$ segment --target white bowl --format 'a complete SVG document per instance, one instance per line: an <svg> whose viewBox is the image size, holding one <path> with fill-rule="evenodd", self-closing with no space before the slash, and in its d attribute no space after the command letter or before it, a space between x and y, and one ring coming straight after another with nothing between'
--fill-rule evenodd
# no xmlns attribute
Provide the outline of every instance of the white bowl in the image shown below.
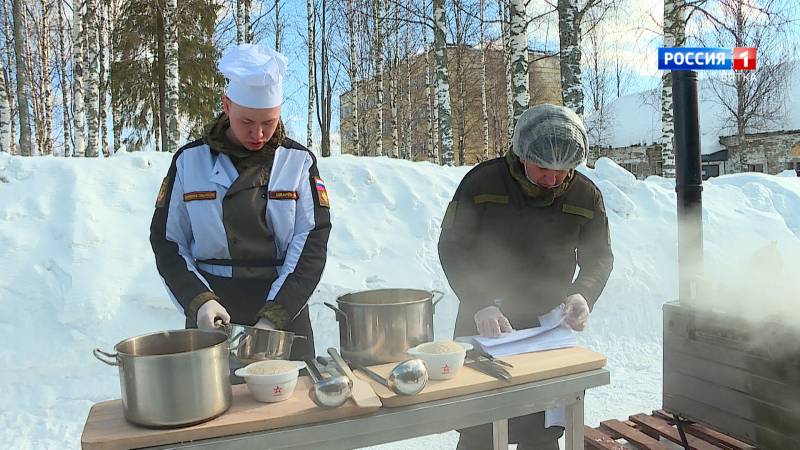
<svg viewBox="0 0 800 450"><path fill-rule="evenodd" d="M424 343L412 348L407 351L410 356L422 359L427 365L429 378L435 380L444 380L453 378L459 370L464 364L466 351L470 350L474 347L470 343L455 342L463 348L459 351L435 354L433 353L426 353L419 350L420 347L430 343Z"/></svg>
<svg viewBox="0 0 800 450"><path fill-rule="evenodd" d="M296 386L299 373L299 370L305 367L305 363L301 361L269 360L255 362L233 372L238 376L244 378L249 391L256 400L263 402L278 402L288 399L292 394ZM273 374L260 374L252 373L254 368L286 363L287 362L291 363L295 366L289 371Z"/></svg>

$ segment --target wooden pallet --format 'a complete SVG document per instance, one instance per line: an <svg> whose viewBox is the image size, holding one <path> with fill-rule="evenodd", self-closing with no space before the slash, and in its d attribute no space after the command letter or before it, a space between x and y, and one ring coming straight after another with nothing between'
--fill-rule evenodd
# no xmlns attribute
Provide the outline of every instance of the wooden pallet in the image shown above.
<svg viewBox="0 0 800 450"><path fill-rule="evenodd" d="M663 410L657 410L651 415L641 414L631 415L627 421L612 419L601 422L600 427L594 428L584 426L584 441L586 449L603 450L627 450L619 440L624 439L627 443L641 450L672 450L674 447L662 441L662 438L682 446L682 441L673 417ZM689 446L690 450L758 450L752 446L697 423L684 423L683 427Z"/></svg>

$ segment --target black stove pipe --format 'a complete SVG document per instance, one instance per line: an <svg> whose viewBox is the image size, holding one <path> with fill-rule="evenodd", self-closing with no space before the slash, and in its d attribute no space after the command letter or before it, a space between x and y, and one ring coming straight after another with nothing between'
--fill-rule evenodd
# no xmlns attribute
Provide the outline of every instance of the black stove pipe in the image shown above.
<svg viewBox="0 0 800 450"><path fill-rule="evenodd" d="M696 306L701 297L708 294L703 287L703 274L702 183L701 149L699 119L698 94L698 76L696 71L672 71L673 116L674 120L674 145L676 160L676 179L678 234L679 300L683 306Z"/></svg>

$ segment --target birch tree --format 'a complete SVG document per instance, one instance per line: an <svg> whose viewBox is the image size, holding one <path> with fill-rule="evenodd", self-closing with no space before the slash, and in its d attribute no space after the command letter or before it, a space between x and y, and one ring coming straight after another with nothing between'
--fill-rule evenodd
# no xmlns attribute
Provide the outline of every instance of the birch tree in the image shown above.
<svg viewBox="0 0 800 450"><path fill-rule="evenodd" d="M4 80L0 80L0 152L12 153L11 150L11 111L6 90L6 84ZM2 58L0 58L0 73L5 74L5 68L3 64Z"/></svg>
<svg viewBox="0 0 800 450"><path fill-rule="evenodd" d="M308 30L307 40L308 44L308 66L309 70L308 87L308 105L307 128L307 148L312 149L313 143L313 125L315 109L314 109L316 77L315 70L316 63L315 52L316 43L315 30L315 15L314 0L307 0L307 8Z"/></svg>
<svg viewBox="0 0 800 450"><path fill-rule="evenodd" d="M328 4L328 0L321 0L320 17L321 32L319 36L320 40L320 63L319 70L315 72L319 74L319 84L316 89L317 95L317 117L320 128L321 138L321 156L326 157L331 155L331 145L330 138L332 115L332 103L334 83L331 79L330 48L332 37L332 30L333 26L332 21L327 17L330 10Z"/></svg>
<svg viewBox="0 0 800 450"><path fill-rule="evenodd" d="M392 144L390 156L393 158L399 158L398 115L398 86L397 79L399 75L398 23L397 4L395 1L394 6L394 13L392 18L391 27L393 31L390 39L387 39L390 43L391 66L389 71L389 81L390 79L389 93L391 120L391 130ZM391 2L386 1L386 18L389 19L390 15Z"/></svg>
<svg viewBox="0 0 800 450"><path fill-rule="evenodd" d="M583 102L583 88L581 82L581 50L580 46L581 38L581 27L578 8L578 0L558 0L557 8L559 21L560 70L561 74L562 96L564 105L582 117L584 111Z"/></svg>
<svg viewBox="0 0 800 450"><path fill-rule="evenodd" d="M582 55L581 46L584 30L588 32L594 30L605 16L607 12L616 6L615 0L585 0L580 7L578 0L558 0L557 9L559 24L560 67L563 103L582 117L584 113L584 91L581 82ZM588 22L584 24L585 18L591 18Z"/></svg>
<svg viewBox="0 0 800 450"><path fill-rule="evenodd" d="M485 161L489 159L489 128L486 91L486 46L484 26L485 24L484 18L485 0L480 0L480 4L479 8L480 12L480 37L481 59L481 109L483 129L483 151L482 160Z"/></svg>
<svg viewBox="0 0 800 450"><path fill-rule="evenodd" d="M98 128L100 137L100 147L105 157L109 157L111 153L108 143L108 91L109 79L107 60L107 53L109 36L108 29L108 14L109 0L99 0L98 7L98 45L99 53L98 57L99 67L99 109L100 115Z"/></svg>
<svg viewBox="0 0 800 450"><path fill-rule="evenodd" d="M275 48L277 52L281 52L281 45L283 25L281 19L281 0L275 0L274 6L275 14Z"/></svg>
<svg viewBox="0 0 800 450"><path fill-rule="evenodd" d="M110 0L110 11L109 15L110 31L110 36L108 44L109 59L110 59L108 80L109 86L112 119L113 135L113 146L114 152L120 151L121 147L122 116L121 111L120 104L122 100L114 86L116 79L114 72L119 66L119 36L117 32L119 28L118 22L120 17L120 0Z"/></svg>
<svg viewBox="0 0 800 450"><path fill-rule="evenodd" d="M167 151L174 152L178 149L180 142L179 115L178 104L179 74L177 22L177 0L166 0L164 16L165 32L166 106L167 134Z"/></svg>
<svg viewBox="0 0 800 450"><path fill-rule="evenodd" d="M662 176L670 178L675 178L675 157L673 144L674 134L672 87L671 71L663 71L662 77L661 113L662 131L661 143L662 149ZM686 0L664 0L664 47L682 47L685 43L685 32L687 17Z"/></svg>
<svg viewBox="0 0 800 450"><path fill-rule="evenodd" d="M16 130L15 119L17 112L15 97L14 67L15 61L13 50L14 46L13 41L13 33L11 27L11 21L12 11L11 0L2 0L3 14L3 25L5 33L6 67L3 73L4 77L5 86L10 112L10 140L11 144L10 153L13 154L16 152Z"/></svg>
<svg viewBox="0 0 800 450"><path fill-rule="evenodd" d="M513 118L512 122L515 127L516 121L523 112L528 109L529 101L528 51L528 24L527 15L525 7L525 0L511 0L510 15L511 20L509 31L510 53L511 58L513 93Z"/></svg>
<svg viewBox="0 0 800 450"><path fill-rule="evenodd" d="M356 61L356 42L355 17L355 11L353 7L353 0L347 0L347 16L348 32L349 54L348 74L353 94L352 111L353 135L353 146L355 155L360 155L359 128L359 111L360 107L359 96L359 88L356 71L357 70Z"/></svg>
<svg viewBox="0 0 800 450"><path fill-rule="evenodd" d="M428 112L427 116L428 120L428 142L427 146L428 150L428 160L433 163L439 164L438 137L438 109L436 106L438 97L434 95L431 58L430 55L431 51L428 45L428 35L429 25L427 0L423 0L423 48L425 53L426 71L426 78L425 78Z"/></svg>
<svg viewBox="0 0 800 450"><path fill-rule="evenodd" d="M465 138L466 124L465 87L464 58L465 36L465 28L462 17L463 13L463 4L461 0L453 0L453 10L455 26L455 46L454 44L456 70L455 77L457 81L456 87L457 99L455 103L457 120L458 134L458 138L456 146L458 153L458 161L460 165L465 165Z"/></svg>
<svg viewBox="0 0 800 450"><path fill-rule="evenodd" d="M23 28L25 31L25 57L28 62L27 69L27 77L29 85L29 95L32 114L32 118L34 126L33 130L37 149L42 152L44 142L44 134L45 130L43 112L43 98L42 89L43 85L41 77L41 52L34 52L34 45L42 38L38 35L41 29L35 16L36 12L31 8L25 7L22 12ZM32 147L31 155L36 154Z"/></svg>
<svg viewBox="0 0 800 450"><path fill-rule="evenodd" d="M72 4L73 8L72 29L72 86L73 96L72 101L73 105L74 139L74 156L81 157L85 156L85 139L86 135L85 126L84 91L84 87L83 83L84 77L83 69L84 65L83 55L83 51L85 39L83 23L84 17L85 0L73 0Z"/></svg>
<svg viewBox="0 0 800 450"><path fill-rule="evenodd" d="M404 127L404 149L402 157L405 159L414 160L412 143L413 129L413 105L412 101L411 66L411 61L413 57L410 45L410 27L406 26L404 32L404 55L406 79L405 104L405 112L403 116L405 118Z"/></svg>
<svg viewBox="0 0 800 450"><path fill-rule="evenodd" d="M51 45L51 20L52 2L43 2L40 9L38 40L37 44L39 56L39 71L41 98L41 120L43 128L41 133L42 139L42 144L40 148L40 155L48 155L53 153L53 100L51 70L52 70Z"/></svg>
<svg viewBox="0 0 800 450"><path fill-rule="evenodd" d="M384 100L383 71L383 17L382 4L384 0L374 0L375 30L374 56L375 62L375 67L376 97L377 129L375 138L376 143L375 156L383 156L383 104Z"/></svg>
<svg viewBox="0 0 800 450"><path fill-rule="evenodd" d="M237 44L240 44L246 41L245 38L244 20L245 16L245 0L236 0L235 23L236 21L236 34Z"/></svg>
<svg viewBox="0 0 800 450"><path fill-rule="evenodd" d="M63 156L67 157L71 155L71 138L69 106L69 81L67 77L67 65L65 43L69 41L65 35L65 28L63 0L56 0L58 21L57 33L58 49L58 71L60 79L60 86L62 105L62 121L64 141Z"/></svg>
<svg viewBox="0 0 800 450"><path fill-rule="evenodd" d="M237 44L244 43L252 43L253 39L253 35L251 19L252 5L252 0L236 0L236 14Z"/></svg>
<svg viewBox="0 0 800 450"><path fill-rule="evenodd" d="M507 119L507 141L511 143L514 127L514 89L512 80L512 76L510 31L511 13L509 0L498 0L501 19L501 29L503 52L503 59L505 67L506 93Z"/></svg>
<svg viewBox="0 0 800 450"><path fill-rule="evenodd" d="M26 32L24 28L23 9L22 4L23 0L12 0L13 10L14 47L16 62L16 81L17 99L20 128L19 146L21 156L32 156L32 151L31 132L29 118L28 89L28 70L24 47Z"/></svg>
<svg viewBox="0 0 800 450"><path fill-rule="evenodd" d="M245 43L253 43L254 32L252 18L252 0L244 0L244 15L243 19L244 39Z"/></svg>
<svg viewBox="0 0 800 450"><path fill-rule="evenodd" d="M86 0L86 13L85 17L86 37L86 64L87 76L86 97L88 124L88 141L86 152L87 157L98 157L99 117L99 66L98 62L99 56L98 42L97 17L97 0Z"/></svg>
<svg viewBox="0 0 800 450"><path fill-rule="evenodd" d="M434 12L434 33L436 64L436 85L438 116L438 124L441 146L441 163L447 165L453 165L453 139L451 125L451 116L446 37L446 22L444 6L444 0L433 0Z"/></svg>
<svg viewBox="0 0 800 450"><path fill-rule="evenodd" d="M27 64L23 67L17 67L17 71L24 70L27 84L25 89L28 105L28 116L31 127L31 147L29 156L35 155L36 147L39 142L38 129L38 102L39 98L37 90L38 83L35 73L37 62L33 59L33 54L31 48L31 38L30 25L28 19L27 7L23 6L21 12L22 18L20 19L23 32L22 36L23 40L21 46L22 55Z"/></svg>

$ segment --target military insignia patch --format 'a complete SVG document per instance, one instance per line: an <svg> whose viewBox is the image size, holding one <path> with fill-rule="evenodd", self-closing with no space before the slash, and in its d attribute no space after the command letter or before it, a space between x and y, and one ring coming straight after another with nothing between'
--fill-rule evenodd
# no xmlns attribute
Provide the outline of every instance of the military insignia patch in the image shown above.
<svg viewBox="0 0 800 450"><path fill-rule="evenodd" d="M320 206L327 208L330 208L330 204L327 191L324 183L322 179L318 177L314 177L315 186L317 191Z"/></svg>
<svg viewBox="0 0 800 450"><path fill-rule="evenodd" d="M272 200L296 200L299 198L299 194L295 191L269 191L268 198Z"/></svg>
<svg viewBox="0 0 800 450"><path fill-rule="evenodd" d="M197 191L193 192L185 193L183 197L185 202L193 201L198 200L212 200L216 199L216 191Z"/></svg>
<svg viewBox="0 0 800 450"><path fill-rule="evenodd" d="M165 177L162 182L158 194L156 204L156 208L161 208L165 206L166 202L166 196L169 182L169 178Z"/></svg>

